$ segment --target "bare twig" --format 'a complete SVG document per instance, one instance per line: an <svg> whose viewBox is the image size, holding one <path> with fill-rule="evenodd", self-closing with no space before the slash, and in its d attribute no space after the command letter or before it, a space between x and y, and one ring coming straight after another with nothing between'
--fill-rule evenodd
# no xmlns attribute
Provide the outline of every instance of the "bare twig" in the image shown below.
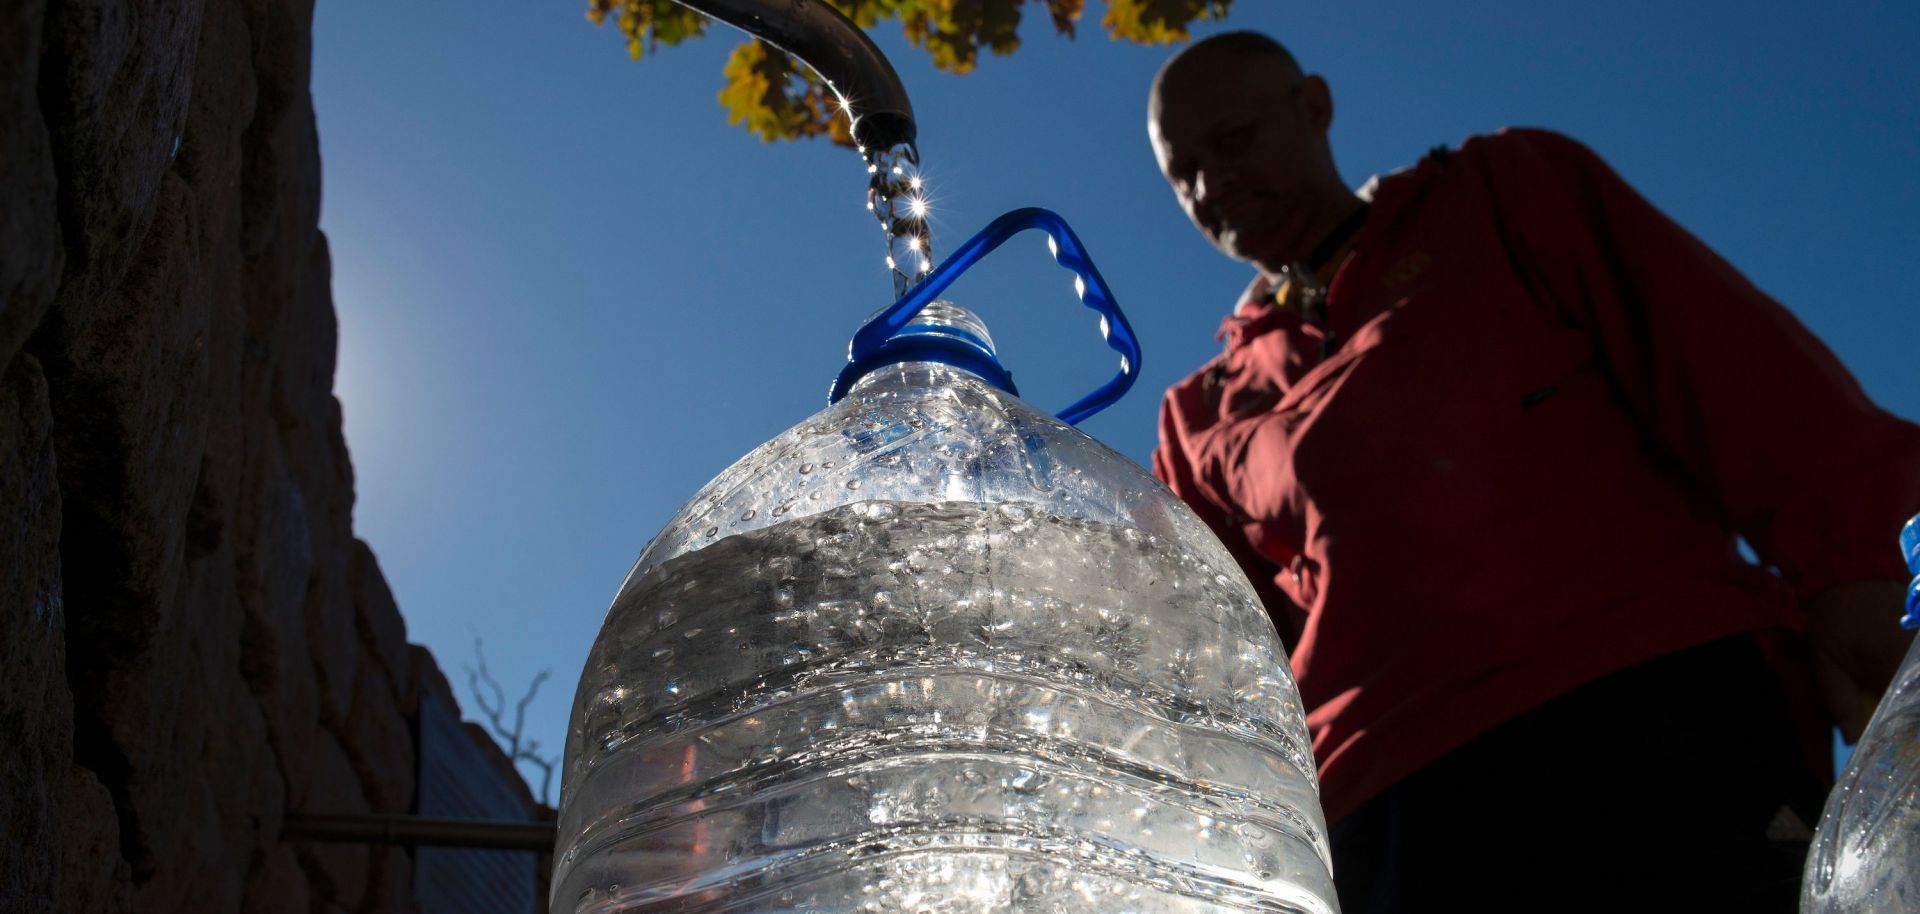
<svg viewBox="0 0 1920 914"><path fill-rule="evenodd" d="M511 726L506 721L506 698L503 688L487 669L481 638L475 637L475 665L467 667L469 686L476 703L485 716L489 727L497 739L502 742L509 758L516 766L524 762L542 771L539 797L543 804L552 805L551 793L552 779L560 758L541 756L539 742L525 737L527 710L542 685L550 677L550 670L541 670L531 681L522 697L516 702Z"/></svg>

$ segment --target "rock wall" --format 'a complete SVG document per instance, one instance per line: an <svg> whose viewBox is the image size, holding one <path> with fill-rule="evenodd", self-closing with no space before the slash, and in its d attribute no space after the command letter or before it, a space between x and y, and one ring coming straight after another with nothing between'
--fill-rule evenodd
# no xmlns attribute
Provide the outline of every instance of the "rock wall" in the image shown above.
<svg viewBox="0 0 1920 914"><path fill-rule="evenodd" d="M415 803L416 734L421 695L454 696L429 655L406 644L404 626L371 550L352 536L353 479L332 387L336 337L326 240L317 228L321 169L308 83L312 5L302 0L15 0L0 6L0 912L414 911L413 854L401 848L285 841L280 828L288 813L409 812ZM535 806L503 760L477 777L497 779Z"/></svg>

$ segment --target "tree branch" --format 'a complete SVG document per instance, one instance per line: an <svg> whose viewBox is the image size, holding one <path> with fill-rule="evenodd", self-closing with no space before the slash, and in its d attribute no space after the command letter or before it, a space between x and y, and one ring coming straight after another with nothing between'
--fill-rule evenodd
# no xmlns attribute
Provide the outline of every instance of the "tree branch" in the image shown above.
<svg viewBox="0 0 1920 914"><path fill-rule="evenodd" d="M550 677L550 670L542 670L535 675L521 698L516 702L511 727L506 722L506 697L502 687L489 671L485 661L481 638L475 637L475 664L466 668L471 693L495 738L503 743L506 754L516 766L525 763L542 771L539 798L543 804L552 805L551 789L553 774L560 760L558 756L541 756L538 741L525 738L527 711L542 685ZM487 696L489 690L493 696L491 703Z"/></svg>

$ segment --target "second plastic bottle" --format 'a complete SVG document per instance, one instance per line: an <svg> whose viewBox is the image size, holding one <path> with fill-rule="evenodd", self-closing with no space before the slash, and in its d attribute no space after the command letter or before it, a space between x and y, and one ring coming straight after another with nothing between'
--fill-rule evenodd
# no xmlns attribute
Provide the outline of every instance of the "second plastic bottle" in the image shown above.
<svg viewBox="0 0 1920 914"><path fill-rule="evenodd" d="M1920 910L1920 641L1915 639L1828 799L1810 852L1803 881L1801 911L1805 914L1898 914ZM1900 545L1915 577L1908 590L1906 628L1920 628L1920 517L1915 517L1904 529Z"/></svg>

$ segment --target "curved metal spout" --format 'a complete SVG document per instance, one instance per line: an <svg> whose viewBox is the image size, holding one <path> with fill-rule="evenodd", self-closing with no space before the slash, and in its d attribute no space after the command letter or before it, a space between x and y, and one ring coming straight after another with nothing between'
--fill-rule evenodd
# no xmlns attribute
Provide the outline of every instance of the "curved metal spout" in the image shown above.
<svg viewBox="0 0 1920 914"><path fill-rule="evenodd" d="M852 117L852 135L856 143L867 150L883 150L900 144L914 144L916 129L907 93L890 63L863 30L823 0L675 0L685 6L740 29L791 54L819 74L846 105Z"/></svg>

